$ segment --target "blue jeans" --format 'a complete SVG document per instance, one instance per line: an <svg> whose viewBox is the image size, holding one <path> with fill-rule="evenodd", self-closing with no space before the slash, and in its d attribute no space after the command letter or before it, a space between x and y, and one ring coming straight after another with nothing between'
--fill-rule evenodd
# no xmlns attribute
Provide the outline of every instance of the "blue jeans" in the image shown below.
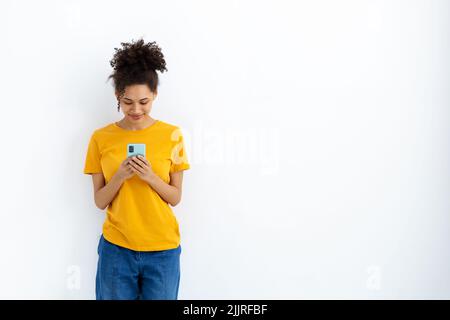
<svg viewBox="0 0 450 320"><path fill-rule="evenodd" d="M106 240L102 233L98 247L98 255L99 255L96 278L96 299L99 300L167 300L177 300L180 277L180 264L181 244L177 248L158 251L136 251L116 245Z"/></svg>

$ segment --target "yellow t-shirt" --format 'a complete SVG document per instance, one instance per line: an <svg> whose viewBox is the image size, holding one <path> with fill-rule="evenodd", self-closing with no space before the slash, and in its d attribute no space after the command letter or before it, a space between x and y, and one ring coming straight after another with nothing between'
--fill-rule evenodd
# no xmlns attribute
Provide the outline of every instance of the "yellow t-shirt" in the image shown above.
<svg viewBox="0 0 450 320"><path fill-rule="evenodd" d="M136 174L130 178L124 181L112 202L107 207L106 217L103 226L103 236L109 241L117 245L137 251L156 251L176 248L180 243L180 235L178 222L169 204L147 183ZM119 167L122 161L127 158L127 143L146 143L146 158L150 163L154 172L166 183L170 182L170 173L190 168L184 146L183 136L180 127L158 120L153 124L146 128L139 130L129 130L119 127L115 122L95 130L91 136L87 151L84 170L84 174L103 173L106 183L108 183Z"/></svg>

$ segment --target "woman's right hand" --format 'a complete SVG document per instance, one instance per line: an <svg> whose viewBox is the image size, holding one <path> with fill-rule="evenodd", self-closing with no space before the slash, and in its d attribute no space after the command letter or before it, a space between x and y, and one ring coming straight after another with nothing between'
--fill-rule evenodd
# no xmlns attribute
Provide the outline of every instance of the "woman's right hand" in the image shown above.
<svg viewBox="0 0 450 320"><path fill-rule="evenodd" d="M130 178L135 174L130 163L128 162L132 160L128 158L126 158L121 164L119 168L116 173L117 176L122 180L126 180Z"/></svg>

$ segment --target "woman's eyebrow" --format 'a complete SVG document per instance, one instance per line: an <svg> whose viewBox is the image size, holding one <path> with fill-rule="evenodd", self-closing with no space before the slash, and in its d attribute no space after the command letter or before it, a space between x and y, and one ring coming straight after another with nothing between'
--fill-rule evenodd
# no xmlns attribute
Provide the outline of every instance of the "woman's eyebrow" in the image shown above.
<svg viewBox="0 0 450 320"><path fill-rule="evenodd" d="M133 100L127 97L125 97L123 98L129 100L133 101ZM149 98L147 97L143 98L139 100L141 101Z"/></svg>

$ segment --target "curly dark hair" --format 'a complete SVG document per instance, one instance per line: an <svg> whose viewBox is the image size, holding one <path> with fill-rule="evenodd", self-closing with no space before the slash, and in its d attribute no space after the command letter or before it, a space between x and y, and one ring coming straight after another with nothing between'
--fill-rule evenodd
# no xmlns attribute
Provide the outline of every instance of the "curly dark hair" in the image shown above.
<svg viewBox="0 0 450 320"><path fill-rule="evenodd" d="M107 79L113 78L115 92L119 95L118 102L118 112L120 108L120 98L124 93L126 87L135 84L147 84L152 92L156 92L159 84L159 79L156 70L162 72L167 71L166 64L164 57L159 46L154 42L145 43L142 38L135 42L127 43L121 42L122 48L114 48L115 52L110 64L115 70Z"/></svg>

